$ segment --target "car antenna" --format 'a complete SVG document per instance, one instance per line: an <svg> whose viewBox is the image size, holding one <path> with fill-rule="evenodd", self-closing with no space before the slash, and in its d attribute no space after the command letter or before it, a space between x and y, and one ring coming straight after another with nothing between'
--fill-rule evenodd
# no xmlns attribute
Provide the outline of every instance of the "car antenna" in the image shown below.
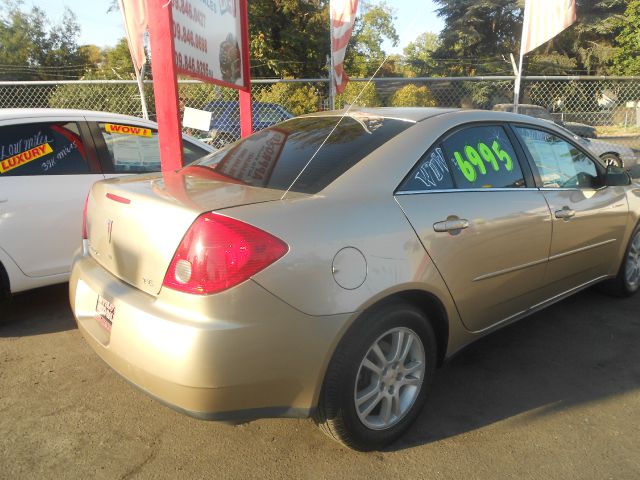
<svg viewBox="0 0 640 480"><path fill-rule="evenodd" d="M279 200L283 200L288 193L312 162L345 117L348 116L354 104L356 104L359 99L389 58L390 54L385 57L372 75L367 81L363 89L359 93L354 100L340 117L336 124L323 141L286 190ZM331 77L329 81L334 81Z"/></svg>

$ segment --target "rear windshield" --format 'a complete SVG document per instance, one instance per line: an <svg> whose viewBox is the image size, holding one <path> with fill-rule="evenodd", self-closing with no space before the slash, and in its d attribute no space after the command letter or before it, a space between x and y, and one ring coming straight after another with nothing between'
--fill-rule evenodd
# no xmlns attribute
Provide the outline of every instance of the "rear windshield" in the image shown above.
<svg viewBox="0 0 640 480"><path fill-rule="evenodd" d="M327 140L327 138L340 119L336 116L295 118L257 133L208 156L193 164L208 167L232 182L285 191L300 174L290 191L314 194L320 191L377 148L412 125L411 122L380 117L346 116ZM316 152L318 152L306 169L304 168Z"/></svg>

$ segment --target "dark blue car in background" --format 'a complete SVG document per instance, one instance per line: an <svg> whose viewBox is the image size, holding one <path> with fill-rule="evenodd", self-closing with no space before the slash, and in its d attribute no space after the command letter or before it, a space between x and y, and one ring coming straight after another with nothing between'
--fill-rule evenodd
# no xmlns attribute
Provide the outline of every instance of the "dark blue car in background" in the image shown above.
<svg viewBox="0 0 640 480"><path fill-rule="evenodd" d="M227 144L240 139L241 133L239 105L239 101L216 101L206 104L202 110L213 112L209 133L212 140L212 147L219 148ZM278 104L273 103L253 102L253 129L256 131L263 129L293 117L293 115Z"/></svg>

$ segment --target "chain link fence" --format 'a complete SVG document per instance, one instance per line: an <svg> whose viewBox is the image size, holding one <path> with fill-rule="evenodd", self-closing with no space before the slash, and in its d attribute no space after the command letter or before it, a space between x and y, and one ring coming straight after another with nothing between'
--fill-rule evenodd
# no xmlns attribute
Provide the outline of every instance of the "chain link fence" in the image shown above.
<svg viewBox="0 0 640 480"><path fill-rule="evenodd" d="M640 77L524 77L520 103L538 107L523 106L521 112L562 123L571 130L583 136L597 137L595 150L601 155L610 154L626 161L640 152ZM496 77L410 78L381 78L368 82L362 79L352 79L344 93L335 98L336 109L352 103L363 106L426 106L509 110L513 101L514 76ZM58 82L0 82L0 108L69 108L107 111L142 117L139 91L134 81L62 81ZM251 85L254 104L254 126L259 129L296 115L329 109L330 103L327 79L296 79L292 80L254 80ZM197 134L218 146L238 138L240 134L238 93L234 90L184 79L178 83L181 106L213 111L210 131ZM153 84L147 81L144 86L150 117L154 119Z"/></svg>

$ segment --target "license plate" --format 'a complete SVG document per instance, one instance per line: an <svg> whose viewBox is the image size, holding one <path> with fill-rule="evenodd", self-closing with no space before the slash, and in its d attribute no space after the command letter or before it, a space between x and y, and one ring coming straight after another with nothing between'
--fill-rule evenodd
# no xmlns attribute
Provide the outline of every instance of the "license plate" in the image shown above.
<svg viewBox="0 0 640 480"><path fill-rule="evenodd" d="M96 307L96 316L95 318L98 323L110 333L113 321L115 313L115 306L110 302L104 298L100 296L98 296Z"/></svg>

